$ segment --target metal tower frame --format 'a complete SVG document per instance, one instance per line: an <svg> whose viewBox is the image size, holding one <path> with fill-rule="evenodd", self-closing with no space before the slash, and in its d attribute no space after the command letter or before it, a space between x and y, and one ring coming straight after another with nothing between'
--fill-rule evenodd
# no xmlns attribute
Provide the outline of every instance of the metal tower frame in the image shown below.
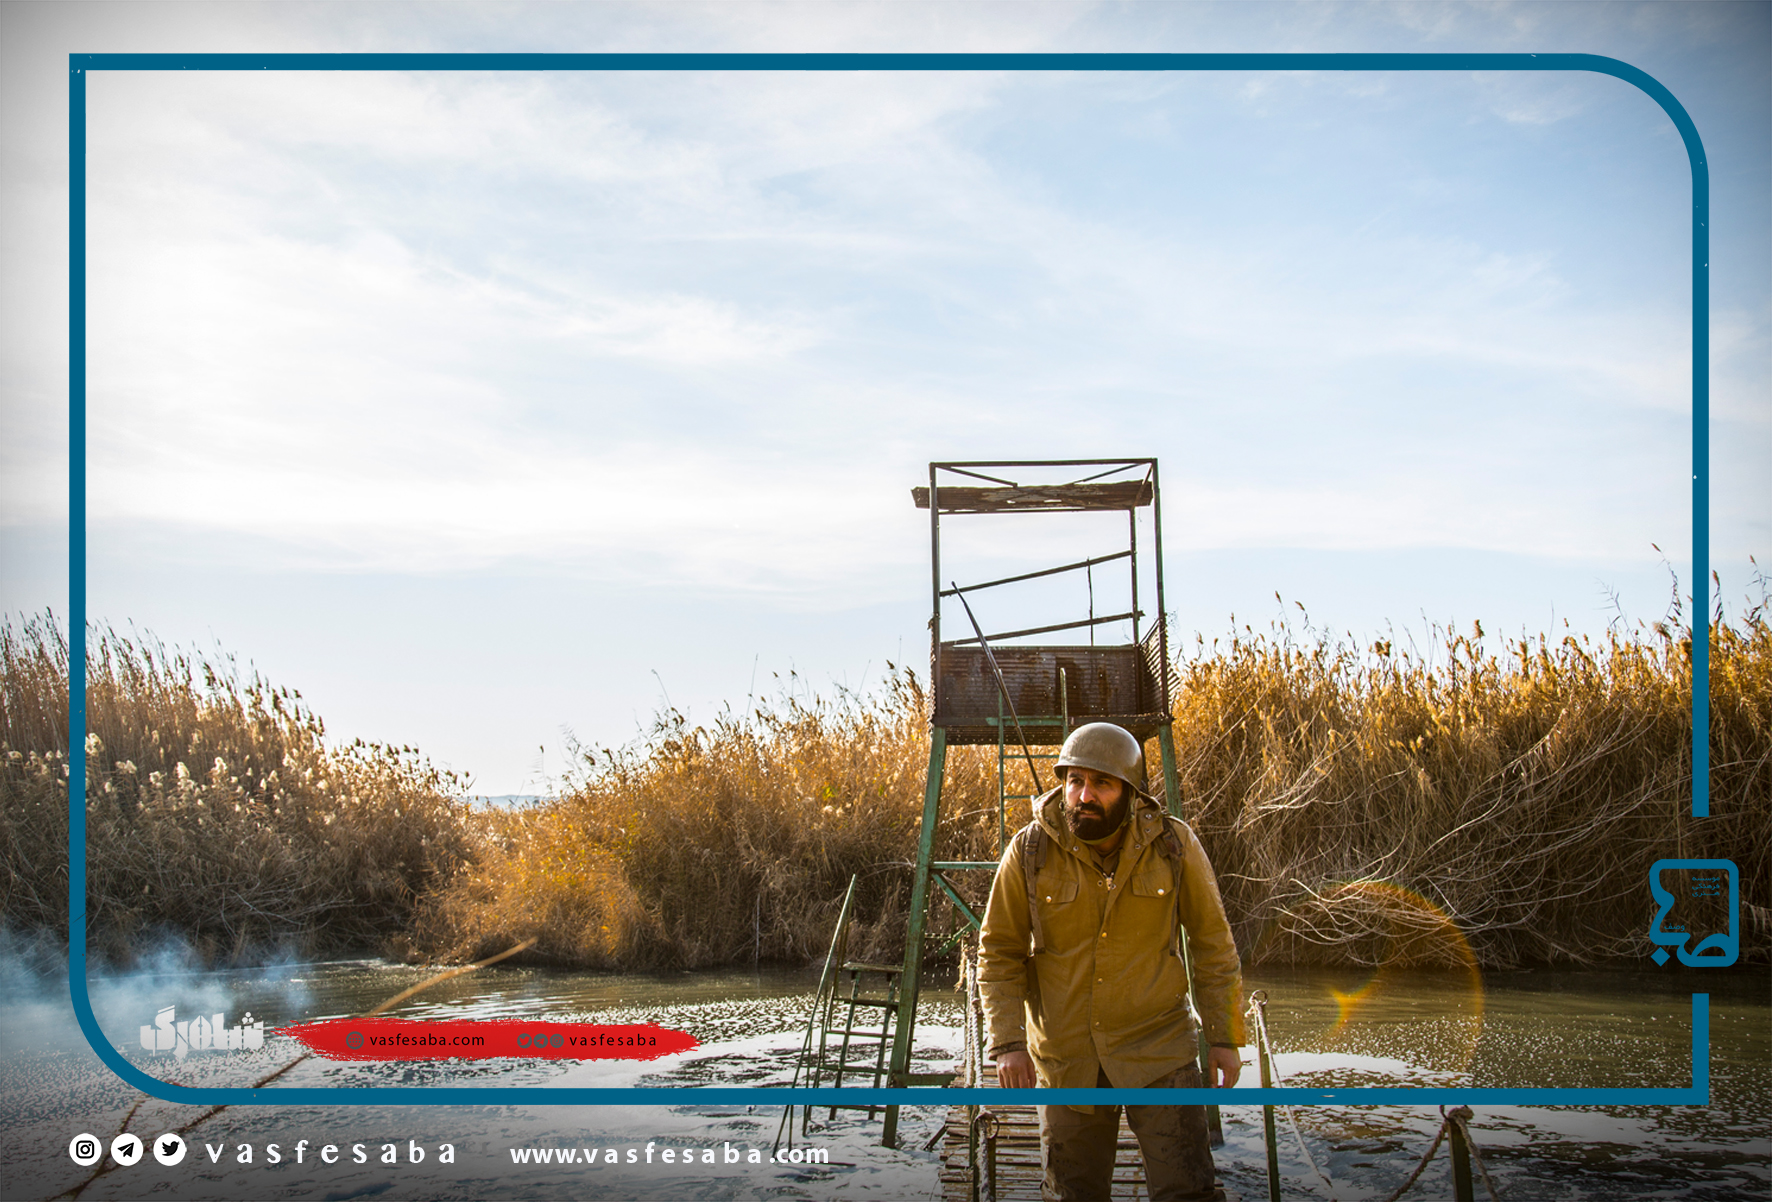
<svg viewBox="0 0 1772 1202"><path fill-rule="evenodd" d="M948 747L995 744L999 754L998 856L1003 853L1006 802L1031 795L1006 792L1007 758L1024 756L1038 796L1042 791L1036 770L1034 747L1056 747L1077 723L1108 720L1124 727L1142 742L1155 737L1161 750L1163 798L1171 813L1178 813L1178 787L1172 729L1172 686L1164 592L1158 464L1154 458L931 462L927 487L913 488L913 501L930 514L932 608L930 753L888 1082L892 1087L947 1083L947 1074L912 1074L909 1070L932 883L946 894L970 929L982 923L946 875L953 872L995 871L997 861L936 862L932 858ZM963 586L954 582L943 588L941 520L959 515L1033 515L1081 512L1124 512L1127 516L1126 548L1054 566ZM1085 617L987 634L976 624L967 595L1078 571L1090 578L1089 611ZM1130 584L1130 610L1100 616L1094 612L1093 571L1125 560ZM1154 582L1154 622L1140 607L1139 576L1141 544L1137 510L1148 506L1153 514L1146 554ZM949 598L960 601L972 626L966 638L942 639L942 603ZM1089 644L1005 644L1012 640L1087 629ZM1094 642L1098 627L1129 621L1133 624L1131 643L1104 645ZM895 1143L898 1107L887 1108L882 1142ZM1079 476L1056 483L1023 483L1029 474Z"/></svg>

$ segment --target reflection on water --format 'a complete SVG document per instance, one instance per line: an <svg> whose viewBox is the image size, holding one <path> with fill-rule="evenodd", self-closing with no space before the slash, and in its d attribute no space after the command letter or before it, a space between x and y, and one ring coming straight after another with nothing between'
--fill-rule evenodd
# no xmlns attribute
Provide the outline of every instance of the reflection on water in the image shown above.
<svg viewBox="0 0 1772 1202"><path fill-rule="evenodd" d="M1254 971L1245 984L1266 990L1282 1083L1301 1086L1426 1085L1611 1087L1687 1085L1691 1072L1690 990L1711 992L1712 1104L1707 1107L1478 1107L1473 1127L1491 1173L1509 1199L1667 1198L1688 1201L1772 1196L1772 1036L1762 970L1489 974L1479 985L1467 971L1432 972ZM408 1019L544 1017L557 1021L651 1022L688 1031L703 1044L697 1051L652 1062L305 1062L281 1082L291 1085L475 1085L658 1086L786 1084L818 977L817 969L648 975L493 969L446 981L399 1007ZM246 1085L295 1055L292 1041L272 1035L260 1051L193 1055L181 1062L141 1049L135 1032L163 1006L235 1020L247 1010L274 1026L363 1012L428 975L422 970L368 960L244 972L138 978L93 989L100 1020L124 1054L155 1075L193 1085ZM1408 1174L1440 1125L1434 1108L1333 1106L1298 1108L1297 1126L1344 1201L1385 1198ZM825 1177L739 1178L696 1186L700 1197L824 1197L840 1177L846 1195L911 1197L936 1188L935 1163L913 1151L943 1114L934 1106L906 1114L907 1152L874 1149L878 1126L845 1111L816 1135L844 1153ZM0 1095L0 1122L28 1121L53 1132L114 1126L134 1095L91 1066L78 1068L52 1040L15 1022L6 1051L9 1079ZM774 1134L774 1108L633 1108L571 1111L612 1139L646 1140L663 1128L710 1146L742 1137L766 1147ZM451 1108L400 1119L400 1130L480 1131L488 1166L513 1142L558 1137L561 1111ZM1266 1197L1260 1109L1227 1105L1220 1172L1248 1200ZM943 1067L959 1053L957 997L942 988L925 994L916 1049L923 1067ZM1287 1197L1326 1197L1282 1121L1283 1176ZM470 1197L515 1186L475 1184L437 1171L425 1188L432 1197ZM341 1196L342 1180L298 1177L282 1182L278 1196ZM333 1107L303 1111L316 1124L351 1128L375 1121L364 1109ZM1450 1197L1443 1151L1407 1198ZM583 1194L584 1176L561 1169L552 1178L525 1176L542 1197L552 1185ZM273 1110L228 1119L244 1129L283 1122ZM474 1127L465 1114L518 1114ZM214 1197L238 1186L218 1177ZM663 1177L647 1180L671 1197Z"/></svg>
<svg viewBox="0 0 1772 1202"><path fill-rule="evenodd" d="M590 1014L617 1009L635 1013L708 1002L761 1002L805 996L817 987L818 967L786 969L772 966L757 972L718 971L651 974L586 973L539 969L493 969L454 978L427 989L400 1010L407 1017L495 1017ZM315 1017L349 1015L370 1008L396 992L423 980L435 970L367 961L315 965L295 978L306 985ZM254 988L260 982L242 982L242 989Z"/></svg>
<svg viewBox="0 0 1772 1202"><path fill-rule="evenodd" d="M1692 1083L1692 991L1710 993L1711 1104L1707 1107L1476 1107L1473 1130L1506 1197L1563 1199L1649 1197L1683 1199L1761 1199L1772 1197L1772 1012L1767 1003L1765 971L1733 973L1525 972L1488 974L1474 1002L1463 973L1385 972L1369 978L1346 972L1262 970L1246 983L1270 993L1269 1016L1284 1084L1321 1087L1414 1084L1490 1087L1683 1087ZM1440 1125L1436 1109L1301 1107L1296 1115L1316 1157L1348 1198L1383 1197L1401 1183ZM1308 1169L1293 1146L1299 1189L1308 1190ZM1258 1124L1259 1110L1241 1120Z"/></svg>

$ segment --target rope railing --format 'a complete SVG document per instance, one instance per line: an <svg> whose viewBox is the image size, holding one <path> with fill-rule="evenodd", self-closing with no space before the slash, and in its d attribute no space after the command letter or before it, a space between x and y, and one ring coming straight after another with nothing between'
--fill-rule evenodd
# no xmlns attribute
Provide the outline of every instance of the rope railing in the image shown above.
<svg viewBox="0 0 1772 1202"><path fill-rule="evenodd" d="M987 1107L968 1105L968 1148L969 1192L973 1202L996 1202L998 1194L997 1173L997 1146L1001 1126L998 1116ZM972 1089L984 1085L985 1017L979 973L979 948L976 940L963 945L961 971L965 997L965 1015L964 1084Z"/></svg>
<svg viewBox="0 0 1772 1202"><path fill-rule="evenodd" d="M1460 1106L1448 1112L1441 1106L1442 1121L1430 1145L1406 1180L1381 1202L1398 1202L1415 1184L1450 1132L1453 1138L1453 1184L1458 1200L1472 1197L1468 1165L1461 1163L1460 1152L1467 1153L1476 1165L1491 1202L1500 1202L1500 1194L1489 1173L1468 1125L1473 1113L1468 1107ZM1281 1081L1274 1066L1274 1053L1266 1020L1267 993L1259 989L1251 992L1247 1015L1256 1033L1258 1059L1264 1088L1277 1087ZM1272 1118L1274 1107L1264 1106L1264 1132L1268 1161L1269 1202L1280 1202L1277 1141ZM1307 1163L1329 1189L1331 1199L1335 1198L1333 1181L1316 1165L1302 1136L1292 1107L1283 1105L1290 1126Z"/></svg>
<svg viewBox="0 0 1772 1202"><path fill-rule="evenodd" d="M977 1088L982 1086L984 1074L984 1039L980 1028L983 1020L983 1008L976 943L968 942L962 947L962 975L965 994L965 1008L964 1079L966 1087Z"/></svg>
<svg viewBox="0 0 1772 1202"><path fill-rule="evenodd" d="M1462 1140L1462 1146L1477 1166L1486 1191L1493 1202L1500 1202L1499 1192L1482 1160L1477 1144L1470 1134L1468 1123L1473 1114L1469 1107L1459 1106L1449 1112L1440 1106L1442 1122L1430 1146L1406 1181L1381 1202L1398 1202L1416 1181L1448 1134L1453 1134L1455 1150ZM1462 1196L1468 1197L1471 1193L1467 1166L1460 1182L1456 1154L1454 1160L1455 1179L1454 1186Z"/></svg>
<svg viewBox="0 0 1772 1202"><path fill-rule="evenodd" d="M972 1197L978 1202L998 1202L997 1169L997 1146L1001 1128L998 1116L988 1109L974 1108L978 1112L972 1117L970 1136L974 1162L971 1174ZM977 1162L977 1155L981 1144L984 1152L982 1172Z"/></svg>
<svg viewBox="0 0 1772 1202"><path fill-rule="evenodd" d="M1431 1144L1407 1179L1382 1202L1396 1202L1411 1188L1442 1143L1450 1125L1443 1121Z"/></svg>
<svg viewBox="0 0 1772 1202"><path fill-rule="evenodd" d="M1406 1179L1381 1202L1399 1202L1415 1186L1449 1134L1453 1139L1453 1187L1458 1200L1473 1197L1468 1163L1462 1159L1465 1153L1477 1168L1490 1202L1501 1202L1501 1197L1468 1127L1473 1111L1463 1105L1448 1111L1441 1106L1442 1121L1431 1142ZM960 973L965 1002L962 1084L975 1089L984 1083L985 1038L981 1026L984 1018L976 943L963 944ZM995 1136L998 1126L996 1116L983 1107L969 1106L969 1173L972 1199L984 1202L996 1196ZM1268 995L1260 989L1251 992L1247 1015L1254 1032L1263 1089L1282 1086L1266 1014ZM1334 1202L1338 1202L1337 1188L1331 1177L1316 1162L1298 1124L1294 1107L1280 1105L1303 1159ZM1263 1105L1270 1202L1281 1202L1277 1138L1273 1118L1276 1106Z"/></svg>
<svg viewBox="0 0 1772 1202"><path fill-rule="evenodd" d="M1252 992L1250 1003L1246 1013L1256 1031L1258 1052L1263 1088L1279 1087L1280 1083L1266 1021L1267 993L1259 989ZM1333 1181L1315 1162L1297 1124L1292 1106L1283 1106L1290 1127L1306 1162L1328 1190L1331 1202L1338 1202ZM1271 1202L1279 1202L1277 1162L1277 1147L1271 1119L1273 1107L1264 1105L1264 1126L1269 1162L1269 1185Z"/></svg>
<svg viewBox="0 0 1772 1202"><path fill-rule="evenodd" d="M1483 1161L1476 1141L1471 1137L1468 1126L1472 1113L1468 1107L1459 1106L1448 1114L1447 1121L1456 1125L1457 1129L1464 1139L1465 1146L1476 1165L1492 1202L1500 1202L1499 1193Z"/></svg>

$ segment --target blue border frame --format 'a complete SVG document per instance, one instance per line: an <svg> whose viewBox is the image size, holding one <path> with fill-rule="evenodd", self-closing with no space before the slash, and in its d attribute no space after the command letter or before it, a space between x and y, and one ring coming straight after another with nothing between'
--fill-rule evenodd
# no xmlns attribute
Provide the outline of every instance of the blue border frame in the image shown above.
<svg viewBox="0 0 1772 1202"><path fill-rule="evenodd" d="M164 1100L201 1106L252 1103L363 1105L551 1104L762 1105L850 1103L920 1105L1012 1103L1069 1104L1368 1104L1706 1105L1709 1100L1709 994L1692 994L1692 1085L1684 1088L1358 1088L1354 1089L1128 1090L887 1089L419 1087L190 1088L160 1081L131 1064L111 1045L93 1014L86 976L86 511L86 75L95 71L1119 71L1584 71L1616 77L1649 95L1671 119L1686 146L1692 174L1692 549L1693 626L1692 759L1693 817L1708 817L1709 517L1708 166L1702 142L1690 115L1664 85L1631 64L1607 57L1581 54L1170 54L1164 53L558 54L348 53L344 54L71 54L69 60L69 982L73 1008L86 1039L103 1062L126 1083Z"/></svg>

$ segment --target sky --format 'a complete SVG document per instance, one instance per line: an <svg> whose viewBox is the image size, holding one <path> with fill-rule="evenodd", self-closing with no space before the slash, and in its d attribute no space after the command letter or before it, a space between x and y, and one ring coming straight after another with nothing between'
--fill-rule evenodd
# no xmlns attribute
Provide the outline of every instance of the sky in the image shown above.
<svg viewBox="0 0 1772 1202"><path fill-rule="evenodd" d="M254 73L99 73L88 81L88 611L95 621L238 664L301 692L335 737L414 745L488 795L546 791L572 748L629 744L669 705L702 723L763 697L879 688L889 664L928 664L929 526L908 495L934 460L1152 455L1161 461L1168 608L1181 644L1289 618L1361 644L1481 621L1492 639L1657 621L1691 584L1689 171L1677 131L1648 96L1602 75L1470 73ZM185 5L148 3L0 7L0 226L0 607L10 619L67 609L67 53L93 51L1490 51L1604 53L1646 69L1687 106L1712 169L1712 559L1729 614L1755 603L1772 543L1772 7L1765 4L1160 4ZM1025 525L960 542L979 573L1092 545L1089 534L1038 535Z"/></svg>

